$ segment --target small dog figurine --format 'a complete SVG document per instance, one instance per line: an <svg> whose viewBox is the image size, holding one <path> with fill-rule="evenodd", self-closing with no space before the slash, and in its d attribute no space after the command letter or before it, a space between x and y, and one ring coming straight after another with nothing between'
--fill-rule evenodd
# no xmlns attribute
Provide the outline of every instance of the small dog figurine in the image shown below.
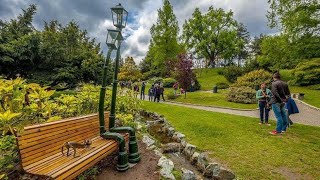
<svg viewBox="0 0 320 180"><path fill-rule="evenodd" d="M64 152L64 147L66 147L67 151L67 156L69 156L69 152L70 148L72 148L74 152L74 157L76 157L76 149L79 148L89 148L92 143L90 140L84 140L84 142L83 143L71 142L67 142L63 145L61 149L62 155L64 155L63 150Z"/></svg>

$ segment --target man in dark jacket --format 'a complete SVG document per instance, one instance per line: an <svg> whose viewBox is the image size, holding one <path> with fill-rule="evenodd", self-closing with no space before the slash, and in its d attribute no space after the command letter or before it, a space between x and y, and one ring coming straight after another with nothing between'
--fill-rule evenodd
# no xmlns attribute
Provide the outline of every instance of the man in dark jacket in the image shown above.
<svg viewBox="0 0 320 180"><path fill-rule="evenodd" d="M154 89L154 93L155 97L154 98L154 102L157 102L155 101L159 102L160 100L160 93L161 95L159 84L156 84Z"/></svg>
<svg viewBox="0 0 320 180"><path fill-rule="evenodd" d="M277 122L276 130L271 132L269 132L273 135L275 135L280 134L286 132L286 130L288 122L286 114L285 105L285 104L288 100L290 96L290 91L286 82L285 82L280 79L280 75L278 72L273 75L273 81L271 90L272 94L273 95L271 100L272 104L272 108L274 112Z"/></svg>

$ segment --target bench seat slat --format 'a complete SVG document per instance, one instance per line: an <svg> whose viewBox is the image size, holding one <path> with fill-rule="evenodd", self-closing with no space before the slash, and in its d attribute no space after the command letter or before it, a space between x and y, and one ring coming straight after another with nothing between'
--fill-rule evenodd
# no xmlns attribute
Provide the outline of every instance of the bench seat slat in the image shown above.
<svg viewBox="0 0 320 180"><path fill-rule="evenodd" d="M86 128L88 129L83 129L81 133L76 134L74 133L70 134L66 133L58 135L55 136L49 139L43 139L29 143L24 146L20 150L21 154L24 154L41 148L50 146L52 144L57 144L61 145L68 141L74 141L73 137L74 138L76 138L76 137L81 135L82 134L93 134L92 136L98 135L96 134L98 133L91 128Z"/></svg>
<svg viewBox="0 0 320 180"><path fill-rule="evenodd" d="M77 152L78 157L74 158L73 155L67 157L66 155L64 156L62 156L61 152L60 154L56 160L52 163L46 163L46 166L41 166L45 168L40 168L33 172L37 173L46 174L53 173L53 171L57 171L65 166L66 166L72 163L76 163L78 162L80 158L87 158L88 154L93 153L99 149L104 147L105 146L109 146L114 143L116 144L117 143L113 141L103 140L106 142L102 142L100 141L101 144L90 150L84 150ZM73 151L72 152L73 154Z"/></svg>

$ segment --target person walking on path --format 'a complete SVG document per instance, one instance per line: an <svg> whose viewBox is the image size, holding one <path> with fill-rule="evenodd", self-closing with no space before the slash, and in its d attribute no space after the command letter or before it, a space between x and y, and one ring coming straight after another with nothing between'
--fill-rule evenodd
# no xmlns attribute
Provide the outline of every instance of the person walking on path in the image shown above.
<svg viewBox="0 0 320 180"><path fill-rule="evenodd" d="M149 88L148 93L149 101L153 101L154 99L154 85L152 85L150 89Z"/></svg>
<svg viewBox="0 0 320 180"><path fill-rule="evenodd" d="M145 82L142 82L141 88L140 97L141 100L145 100L145 86L146 88Z"/></svg>
<svg viewBox="0 0 320 180"><path fill-rule="evenodd" d="M165 101L164 94L164 88L162 84L160 86L160 96L162 96L163 101Z"/></svg>
<svg viewBox="0 0 320 180"><path fill-rule="evenodd" d="M155 101L159 102L160 100L160 88L158 84L156 84L154 90L155 97L154 98L154 102L157 102Z"/></svg>
<svg viewBox="0 0 320 180"><path fill-rule="evenodd" d="M273 75L272 89L271 87L272 96L271 100L272 104L272 108L274 112L275 116L277 120L276 130L275 130L269 133L275 135L283 133L287 132L286 131L287 126L288 122L285 107L285 103L289 101L288 100L290 97L290 91L286 82L285 82L280 79L280 75L278 72Z"/></svg>
<svg viewBox="0 0 320 180"><path fill-rule="evenodd" d="M265 124L270 126L269 121L268 123L269 118L270 104L270 99L272 95L270 89L266 88L266 84L264 83L263 82L260 86L260 88L256 93L256 98L258 99L258 103L260 112L260 123L258 124Z"/></svg>

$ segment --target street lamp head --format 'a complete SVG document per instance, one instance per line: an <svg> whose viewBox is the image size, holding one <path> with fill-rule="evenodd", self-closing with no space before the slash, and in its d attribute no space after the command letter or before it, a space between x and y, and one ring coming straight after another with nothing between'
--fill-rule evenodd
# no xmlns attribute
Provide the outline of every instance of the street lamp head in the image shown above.
<svg viewBox="0 0 320 180"><path fill-rule="evenodd" d="M120 3L119 4L112 8L111 8L113 23L114 26L120 29L125 28L127 20L128 14L128 12L124 9Z"/></svg>
<svg viewBox="0 0 320 180"><path fill-rule="evenodd" d="M108 48L113 49L117 49L120 43L123 39L123 37L120 31L118 30L112 30L108 29L108 33L106 41L106 43L108 47Z"/></svg>

